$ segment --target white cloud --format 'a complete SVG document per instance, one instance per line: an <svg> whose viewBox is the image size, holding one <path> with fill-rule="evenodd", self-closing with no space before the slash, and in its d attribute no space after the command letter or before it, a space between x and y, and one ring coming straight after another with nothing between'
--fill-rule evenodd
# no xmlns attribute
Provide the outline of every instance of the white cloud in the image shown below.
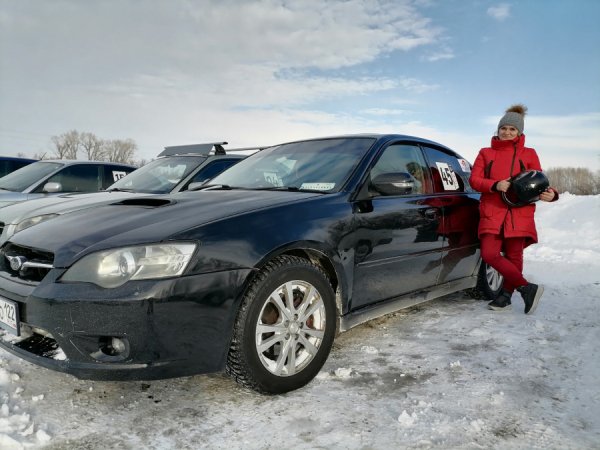
<svg viewBox="0 0 600 450"><path fill-rule="evenodd" d="M361 113L376 116L392 116L405 115L409 111L399 109L379 108L370 108L362 111Z"/></svg>
<svg viewBox="0 0 600 450"><path fill-rule="evenodd" d="M446 60L455 58L454 52L451 48L447 47L442 47L439 51L430 53L422 57L422 59L430 62L434 62L442 60Z"/></svg>
<svg viewBox="0 0 600 450"><path fill-rule="evenodd" d="M502 21L510 17L510 4L502 3L495 6L489 7L487 10L487 14L496 20Z"/></svg>
<svg viewBox="0 0 600 450"><path fill-rule="evenodd" d="M363 97L373 93L402 89L406 97L437 89L437 85L399 74L394 78L378 73L361 71L360 67L394 51L406 51L437 44L443 31L420 12L413 0L299 0L295 1L273 0L238 1L228 0L119 1L117 9L114 2L16 2L2 10L1 25L0 56L2 63L0 121L9 129L42 132L57 134L73 128L92 131L106 138L128 137L157 146L170 145L191 116L197 118L190 124L202 134L221 134L219 123L212 124L212 118L220 114L220 121L260 119L266 116L250 110L271 108L278 112L338 98ZM207 132L207 122L215 127Z"/></svg>

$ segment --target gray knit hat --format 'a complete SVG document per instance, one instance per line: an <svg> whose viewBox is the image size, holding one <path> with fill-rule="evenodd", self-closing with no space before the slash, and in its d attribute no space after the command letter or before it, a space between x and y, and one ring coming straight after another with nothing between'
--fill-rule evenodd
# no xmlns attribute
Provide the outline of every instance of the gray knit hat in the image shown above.
<svg viewBox="0 0 600 450"><path fill-rule="evenodd" d="M501 118L497 128L499 130L503 126L513 126L519 131L519 135L523 134L524 128L524 117L527 111L527 107L521 104L516 104L507 109L505 115Z"/></svg>

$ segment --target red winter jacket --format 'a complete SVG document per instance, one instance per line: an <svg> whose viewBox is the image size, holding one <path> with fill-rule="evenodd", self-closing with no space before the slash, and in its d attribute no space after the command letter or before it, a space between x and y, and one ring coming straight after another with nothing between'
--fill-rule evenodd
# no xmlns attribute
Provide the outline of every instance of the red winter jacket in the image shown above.
<svg viewBox="0 0 600 450"><path fill-rule="evenodd" d="M501 140L497 137L493 137L491 141L491 147L481 149L475 161L470 178L470 183L473 188L481 193L480 218L478 236L487 233L499 235L503 229L504 237L525 237L525 247L538 241L534 218L535 204L512 208L502 200L500 192L492 191L493 185L497 182L508 178L524 170L542 170L537 154L534 149L525 147L525 136L521 135L513 140ZM554 200L559 199L556 190Z"/></svg>

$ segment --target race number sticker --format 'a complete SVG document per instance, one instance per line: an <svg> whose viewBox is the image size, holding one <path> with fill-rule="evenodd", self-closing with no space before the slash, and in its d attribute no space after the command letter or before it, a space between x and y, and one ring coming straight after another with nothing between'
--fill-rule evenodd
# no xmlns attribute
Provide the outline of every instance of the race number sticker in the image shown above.
<svg viewBox="0 0 600 450"><path fill-rule="evenodd" d="M444 190L458 190L459 186L458 181L454 172L450 166L446 163L440 162L436 162L441 178L443 184Z"/></svg>
<svg viewBox="0 0 600 450"><path fill-rule="evenodd" d="M112 171L113 177L113 181L115 181L115 182L127 175L127 173L123 171Z"/></svg>
<svg viewBox="0 0 600 450"><path fill-rule="evenodd" d="M458 159L458 161L461 167L464 172L471 172L471 167L469 163L464 159Z"/></svg>

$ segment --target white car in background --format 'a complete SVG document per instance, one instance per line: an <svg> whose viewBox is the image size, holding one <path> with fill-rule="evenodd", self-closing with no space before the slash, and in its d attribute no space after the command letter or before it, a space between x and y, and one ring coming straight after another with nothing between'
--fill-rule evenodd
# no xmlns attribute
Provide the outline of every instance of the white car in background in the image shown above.
<svg viewBox="0 0 600 450"><path fill-rule="evenodd" d="M0 246L14 234L32 226L66 213L123 200L129 197L144 195L172 193L188 190L200 185L246 157L248 153L260 150L260 148L249 148L225 150L222 143L168 147L154 160L128 175L111 184L105 191L85 194L69 194L39 198L0 208Z"/></svg>

